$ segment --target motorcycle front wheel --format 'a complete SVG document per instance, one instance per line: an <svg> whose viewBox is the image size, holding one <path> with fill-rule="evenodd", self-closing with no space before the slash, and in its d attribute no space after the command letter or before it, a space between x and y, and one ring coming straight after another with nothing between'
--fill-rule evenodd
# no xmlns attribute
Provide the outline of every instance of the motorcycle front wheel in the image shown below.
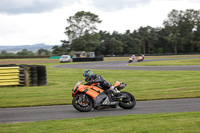
<svg viewBox="0 0 200 133"><path fill-rule="evenodd" d="M74 108L81 112L86 112L90 111L93 107L93 103L91 99L86 95L84 100L82 99L80 95L78 95L74 97L72 101L72 104Z"/></svg>
<svg viewBox="0 0 200 133"><path fill-rule="evenodd" d="M127 92L120 92L122 95L123 96L125 97L120 100L118 105L122 108L125 109L133 109L131 108L135 107L136 103L136 101L135 97L131 94Z"/></svg>

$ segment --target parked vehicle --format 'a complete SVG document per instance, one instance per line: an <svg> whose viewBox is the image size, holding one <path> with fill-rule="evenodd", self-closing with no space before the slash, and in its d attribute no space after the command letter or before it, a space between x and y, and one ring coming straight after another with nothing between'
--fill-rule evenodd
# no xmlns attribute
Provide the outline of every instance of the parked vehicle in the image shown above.
<svg viewBox="0 0 200 133"><path fill-rule="evenodd" d="M101 86L98 85L98 83L94 83L91 85L84 85L80 84L84 81L79 81L74 87L72 90L72 94L73 98L72 103L73 107L79 111L83 112L87 112L91 110L92 108L95 109L115 108L117 108L117 105L124 109L131 109L136 106L136 101L134 96L131 93L123 91L119 93L115 94L114 93L113 91L109 90L103 90ZM119 82L117 81L114 86L115 87L119 90L121 90L125 88L126 84L122 82Z"/></svg>
<svg viewBox="0 0 200 133"><path fill-rule="evenodd" d="M71 62L71 58L70 55L62 55L60 59L59 58L60 63L69 62Z"/></svg>

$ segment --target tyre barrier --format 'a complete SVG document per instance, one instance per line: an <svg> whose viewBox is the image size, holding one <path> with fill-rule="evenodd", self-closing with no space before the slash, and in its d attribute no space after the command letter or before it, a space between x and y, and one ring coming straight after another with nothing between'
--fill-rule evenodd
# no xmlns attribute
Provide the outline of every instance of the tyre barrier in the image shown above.
<svg viewBox="0 0 200 133"><path fill-rule="evenodd" d="M46 66L38 65L17 65L13 64L11 65L0 65L0 87L3 86L42 86L47 85L47 80L46 75L47 77L46 70Z"/></svg>
<svg viewBox="0 0 200 133"><path fill-rule="evenodd" d="M11 67L4 65L5 66L0 66L0 86L9 86L7 85L12 86L16 86L20 85L20 81L19 83L20 80L18 74L19 76L19 68L21 67L17 66L14 66L14 65Z"/></svg>

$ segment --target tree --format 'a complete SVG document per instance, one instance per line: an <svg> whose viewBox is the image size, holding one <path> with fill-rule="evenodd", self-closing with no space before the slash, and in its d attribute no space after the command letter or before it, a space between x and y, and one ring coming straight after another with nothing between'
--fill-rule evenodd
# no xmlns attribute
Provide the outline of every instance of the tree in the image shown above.
<svg viewBox="0 0 200 133"><path fill-rule="evenodd" d="M157 38L158 36L157 41L157 43L155 45L156 49L156 53L160 53L158 54L163 53L172 53L172 51L170 47L168 45L167 36L165 28L160 28L162 27L158 28L160 27L156 28L157 32Z"/></svg>
<svg viewBox="0 0 200 133"><path fill-rule="evenodd" d="M140 38L140 44L142 47L143 54L146 54L146 50L148 43L148 38L150 30L150 26L146 26L148 27L140 27L138 31Z"/></svg>
<svg viewBox="0 0 200 133"><path fill-rule="evenodd" d="M113 37L113 38L110 39L110 48L111 52L109 53L116 54L121 54L123 51L123 43L119 40L118 40Z"/></svg>
<svg viewBox="0 0 200 133"><path fill-rule="evenodd" d="M200 10L196 11L192 9L189 9L183 12L184 11L181 11L182 15L181 18L182 16L182 18L179 25L180 25L179 28L180 26L181 39L183 46L181 47L182 52L186 52L188 53L195 50L197 41L196 43L197 38L196 40L194 33L195 34L194 32L197 31L198 24L200 21Z"/></svg>
<svg viewBox="0 0 200 133"><path fill-rule="evenodd" d="M100 38L99 37L100 44L99 48L95 49L98 50L98 55L106 55L106 50L105 43L105 39L106 39L108 35L106 34L110 34L105 31L101 31L101 29L98 34L99 34Z"/></svg>
<svg viewBox="0 0 200 133"><path fill-rule="evenodd" d="M80 11L81 12L77 12L74 16L70 16L67 20L67 21L69 24L68 28L67 26L66 28L66 32L64 33L68 36L69 42L71 42L75 39L77 39L86 34L91 34L95 32L97 30L96 25L97 24L102 22L98 17L98 15L96 15L90 12Z"/></svg>
<svg viewBox="0 0 200 133"><path fill-rule="evenodd" d="M88 33L84 35L77 39L73 40L71 46L72 50L77 51L81 51L83 50L87 52L96 51L96 49L98 49L100 45L100 35L98 33L88 34Z"/></svg>
<svg viewBox="0 0 200 133"><path fill-rule="evenodd" d="M194 49L195 51L193 52L199 52L200 50L200 37L199 39L200 35L200 22L198 22L196 28L196 30L194 32L194 39L195 37L194 41L196 45L196 49Z"/></svg>
<svg viewBox="0 0 200 133"><path fill-rule="evenodd" d="M177 54L177 50L178 44L180 33L178 26L179 26L179 23L181 19L181 15L179 13L179 11L178 11L174 9L174 10L171 11L168 15L168 19L163 22L163 26L164 25L166 30L168 34L168 39L169 43L173 45L174 47L174 53Z"/></svg>
<svg viewBox="0 0 200 133"><path fill-rule="evenodd" d="M45 55L48 56L52 53L46 49L39 49L38 51L38 55L45 56Z"/></svg>
<svg viewBox="0 0 200 133"><path fill-rule="evenodd" d="M65 33L68 37L68 41L64 40L61 40L62 44L62 46L55 46L51 49L53 49L53 52L51 52L55 55L69 54L71 50L84 51L88 51L86 52L93 51L97 51L99 55L100 53L100 52L96 50L100 49L100 35L97 33L95 32L97 31L96 24L102 23L101 22L101 21L98 17L98 15L96 15L90 12L80 11L81 12L77 12L74 16L70 16L67 20L67 21L69 24L69 26L64 29L66 29Z"/></svg>
<svg viewBox="0 0 200 133"><path fill-rule="evenodd" d="M122 41L124 45L124 49L123 52L127 54L131 54L136 53L135 48L135 42L134 38L131 37L129 32L127 31L126 33L122 35L122 37L121 41Z"/></svg>
<svg viewBox="0 0 200 133"><path fill-rule="evenodd" d="M70 45L68 41L62 40L63 41L60 41L64 43L60 46L54 46L52 47L53 51L52 50L53 55L57 55L58 56L62 55L66 55L70 54L71 49Z"/></svg>
<svg viewBox="0 0 200 133"><path fill-rule="evenodd" d="M1 53L1 55L7 55L7 51L6 50L2 50Z"/></svg>
<svg viewBox="0 0 200 133"><path fill-rule="evenodd" d="M192 9L187 9L189 10L183 11L172 10L168 15L168 19L163 22L165 23L163 23L168 34L168 42L174 46L174 53L176 54L179 52L177 51L184 52L190 52L194 51L195 48L197 43L195 36L195 31L196 31L198 26L197 26L200 21L200 10L196 11Z"/></svg>
<svg viewBox="0 0 200 133"><path fill-rule="evenodd" d="M156 51L157 51L156 45L158 41L158 30L160 30L152 27L147 27L149 28L148 31L148 54L151 54L155 52Z"/></svg>
<svg viewBox="0 0 200 133"><path fill-rule="evenodd" d="M31 51L26 50L28 49L24 49L20 52L17 52L17 55L24 56L34 56L34 53Z"/></svg>

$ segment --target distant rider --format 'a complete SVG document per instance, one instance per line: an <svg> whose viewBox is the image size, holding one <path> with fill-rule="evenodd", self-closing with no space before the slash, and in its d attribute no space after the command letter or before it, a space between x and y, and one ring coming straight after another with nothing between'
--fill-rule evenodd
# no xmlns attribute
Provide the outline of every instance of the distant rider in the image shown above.
<svg viewBox="0 0 200 133"><path fill-rule="evenodd" d="M144 59L144 55L142 53L141 58L142 56L142 62Z"/></svg>
<svg viewBox="0 0 200 133"><path fill-rule="evenodd" d="M139 61L143 61L144 59L144 55L143 54L139 57L138 58Z"/></svg>
<svg viewBox="0 0 200 133"><path fill-rule="evenodd" d="M133 60L135 59L135 55L134 54L130 57L134 59Z"/></svg>
<svg viewBox="0 0 200 133"><path fill-rule="evenodd" d="M114 94L120 93L120 91L115 88L114 87L111 83L107 82L102 76L95 74L94 75L92 71L88 69L89 70L85 70L83 73L83 78L84 76L86 83L87 81L86 85L90 85L94 83L99 83L101 87L103 87L104 90L111 90L115 93Z"/></svg>

